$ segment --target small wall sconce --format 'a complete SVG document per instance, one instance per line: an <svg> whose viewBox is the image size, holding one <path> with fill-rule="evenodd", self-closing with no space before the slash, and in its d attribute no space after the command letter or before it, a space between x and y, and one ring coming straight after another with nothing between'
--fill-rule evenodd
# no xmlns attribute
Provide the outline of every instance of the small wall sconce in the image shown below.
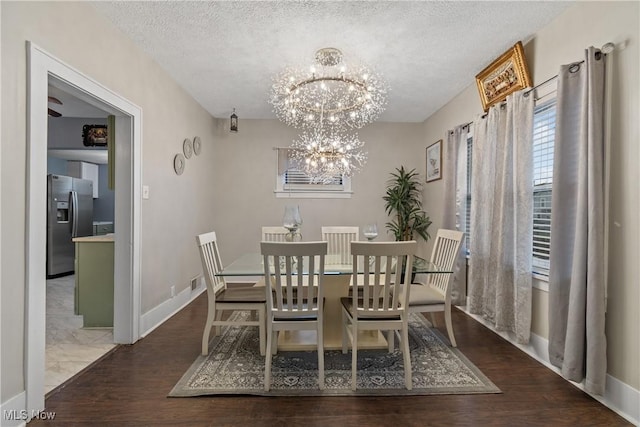
<svg viewBox="0 0 640 427"><path fill-rule="evenodd" d="M235 112L235 108L233 108L233 111L231 116L230 117L230 132L234 132L237 133L238 131L238 117Z"/></svg>

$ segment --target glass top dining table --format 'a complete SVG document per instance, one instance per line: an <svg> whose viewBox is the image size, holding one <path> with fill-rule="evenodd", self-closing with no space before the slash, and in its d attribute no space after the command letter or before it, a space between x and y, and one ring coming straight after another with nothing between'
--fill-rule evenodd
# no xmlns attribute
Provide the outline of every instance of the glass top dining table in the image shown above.
<svg viewBox="0 0 640 427"><path fill-rule="evenodd" d="M231 277L254 276L264 276L263 256L258 253L245 253L217 273L216 276ZM452 273L452 270L443 269L431 262L419 257L414 257L413 270L413 274L423 274ZM352 264L335 264L331 262L331 255L328 255L325 261L325 276L330 275L351 275L353 272ZM364 274L364 268L359 267L357 273ZM308 273L305 269L303 275Z"/></svg>
<svg viewBox="0 0 640 427"><path fill-rule="evenodd" d="M332 263L332 256L328 255L325 260L325 270L323 278L324 297L325 301L323 319L324 348L328 350L342 348L342 319L340 299L349 295L349 290L353 283L361 283L360 275L365 273L364 268L358 268L358 277L352 280L353 272L352 264L338 264ZM245 278L241 282L257 282L254 286L264 286L264 267L262 254L257 253L244 253L220 271L215 275L225 277L229 281L238 281L233 278ZM278 337L278 350L290 351L313 350L316 345L315 331L282 331ZM358 339L358 347L362 349L387 349L388 345L384 335L378 331L360 331ZM413 274L436 274L451 273L452 271L441 269L436 265L419 257L414 257ZM303 274L308 274L308 272L303 269Z"/></svg>

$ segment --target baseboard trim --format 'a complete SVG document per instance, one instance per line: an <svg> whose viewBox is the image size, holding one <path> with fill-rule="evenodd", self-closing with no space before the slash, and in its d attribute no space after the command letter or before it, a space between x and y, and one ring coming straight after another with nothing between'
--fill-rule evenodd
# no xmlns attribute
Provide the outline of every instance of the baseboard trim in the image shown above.
<svg viewBox="0 0 640 427"><path fill-rule="evenodd" d="M640 425L640 391L612 376L607 373L605 391L602 396L592 394L584 390L584 384L571 381L565 380L583 391L599 402L630 422L635 425ZM548 339L532 333L529 345L523 345L517 343L513 334L501 331L496 331L492 324L480 316L470 313L466 307L459 306L459 309L470 317L477 321L521 350L544 365L555 373L561 376L561 370L550 363L548 355Z"/></svg>
<svg viewBox="0 0 640 427"><path fill-rule="evenodd" d="M8 427L19 427L26 426L26 422L31 418L26 409L26 393L24 391L4 402L0 403L1 416L0 421L0 425Z"/></svg>
<svg viewBox="0 0 640 427"><path fill-rule="evenodd" d="M167 300L145 313L141 316L140 327L142 332L140 337L145 337L167 320L186 306L202 293L207 290L203 280L199 280L199 285L193 290L189 286L174 297ZM205 319L203 319L203 326Z"/></svg>

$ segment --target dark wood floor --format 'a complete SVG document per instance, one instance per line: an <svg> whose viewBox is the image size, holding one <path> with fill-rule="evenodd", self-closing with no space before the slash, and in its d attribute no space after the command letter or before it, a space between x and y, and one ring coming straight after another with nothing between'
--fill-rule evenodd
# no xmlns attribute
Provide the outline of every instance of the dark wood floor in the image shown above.
<svg viewBox="0 0 640 427"><path fill-rule="evenodd" d="M122 346L48 395L45 410L55 412L55 420L46 422L66 426L79 425L150 426L169 425L192 426L404 426L618 426L631 424L463 313L455 310L454 323L459 349L474 363L502 390L503 394L384 397L267 397L234 396L181 398L168 398L167 395L198 355L207 302L204 294L137 344ZM29 426L44 425L45 421L33 420Z"/></svg>

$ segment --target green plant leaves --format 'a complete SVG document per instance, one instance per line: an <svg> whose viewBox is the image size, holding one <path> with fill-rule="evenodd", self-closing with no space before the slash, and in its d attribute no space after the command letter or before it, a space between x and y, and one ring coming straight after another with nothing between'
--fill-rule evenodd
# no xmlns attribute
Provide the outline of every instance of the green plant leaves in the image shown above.
<svg viewBox="0 0 640 427"><path fill-rule="evenodd" d="M384 225L393 233L397 241L401 241L412 240L415 233L426 241L430 238L428 228L431 224L430 219L422 209L422 183L419 178L419 174L413 169L409 171L405 170L404 166L402 166L391 173L391 177L387 182L387 186L384 198L385 203L385 211L392 219Z"/></svg>

